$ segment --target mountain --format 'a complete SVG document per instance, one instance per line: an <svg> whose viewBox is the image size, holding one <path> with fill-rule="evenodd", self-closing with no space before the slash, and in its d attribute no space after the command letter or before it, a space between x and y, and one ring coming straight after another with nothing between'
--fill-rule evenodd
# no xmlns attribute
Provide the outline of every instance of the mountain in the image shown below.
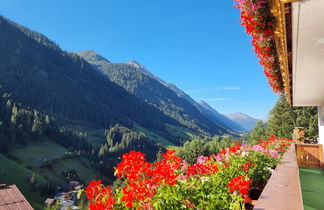
<svg viewBox="0 0 324 210"><path fill-rule="evenodd" d="M130 61L126 63L132 65L136 68L152 78L156 80L177 94L177 96L184 99L190 103L198 109L204 116L210 120L215 124L226 129L230 132L232 131L239 132L244 132L247 130L242 127L236 123L225 116L221 114L208 105L205 101L197 102L182 90L178 88L175 84L165 82L155 75L153 74L144 66L135 61Z"/></svg>
<svg viewBox="0 0 324 210"><path fill-rule="evenodd" d="M1 31L0 42L1 47L0 52L0 85L5 92L11 93L14 100L20 102L26 106L60 117L72 120L78 120L90 122L106 127L114 123L121 123L126 120L130 120L138 123L144 127L151 129L163 130L166 123L175 123L172 119L168 118L155 108L139 100L119 86L109 80L93 69L93 66L77 55L63 51L53 42L44 36L36 32L14 23L0 16L0 29ZM98 65L103 62L108 63L110 62L97 55L87 54L91 59L97 61Z"/></svg>
<svg viewBox="0 0 324 210"><path fill-rule="evenodd" d="M89 51L78 52L78 54L90 63L94 65L94 67L112 81L126 89L130 93L134 95L138 98L155 107L166 115L175 120L180 124L188 129L195 131L202 134L220 135L228 132L225 128L214 123L204 115L193 105L187 100L181 97L164 82L150 72L142 65L135 61L131 61L127 63L114 63L106 62L99 65L88 57Z"/></svg>
<svg viewBox="0 0 324 210"><path fill-rule="evenodd" d="M132 60L126 63L127 64L134 67L140 71L141 71L145 74L151 77L152 78L153 78L162 82L162 81L148 70L147 68L136 61L134 60Z"/></svg>
<svg viewBox="0 0 324 210"><path fill-rule="evenodd" d="M214 109L206 102L202 100L198 102L204 109L202 112L203 112L215 121L217 121L221 123L226 127L239 132L246 132L247 130L247 129L238 123L229 118L224 115L221 114Z"/></svg>
<svg viewBox="0 0 324 210"><path fill-rule="evenodd" d="M147 78L152 81L154 80L161 84L156 87L162 90L166 90L166 88L170 90L176 94L180 98L185 100L186 107L188 106L188 102L198 110L201 114L215 125L221 128L227 132L232 133L233 131L238 132L242 132L246 131L246 130L225 116L219 113L204 102L204 104L199 104L182 90L175 85L170 83L165 82L155 75L150 72L146 67L136 61L133 60L125 63L132 67L132 77L127 77L128 83L132 82L129 80L137 80L143 77ZM92 50L90 54L88 49L87 51L79 52L78 54L94 65L98 70L105 74L113 81L129 90L133 94L134 90L118 79L116 79L116 74L119 74L119 78L124 76L123 73L130 71L122 70L115 70L124 64L115 64L115 67L112 68L113 64L106 63L106 65L99 66L87 55L95 53ZM136 95L145 100L148 101L150 100L143 95L137 94ZM149 91L149 88L144 88L143 87L144 91ZM173 111L169 111L164 112L167 114ZM168 91L174 98L174 94ZM193 115L197 115L196 111ZM97 55L101 58L103 56ZM157 89L155 92L159 92ZM140 74L137 76L133 75ZM156 82L153 83L157 84ZM206 107L202 106L205 105Z"/></svg>
<svg viewBox="0 0 324 210"><path fill-rule="evenodd" d="M215 124L226 129L230 131L240 132L244 132L247 130L230 119L213 109L207 102L203 101L201 101L197 102L182 90L177 87L176 85L159 80L170 89L174 91L178 96L186 100L198 109L201 113Z"/></svg>
<svg viewBox="0 0 324 210"><path fill-rule="evenodd" d="M85 50L87 51L84 51L84 54L89 60L90 61L94 64L92 65L99 65L103 63L107 63L105 62L111 63L110 61L103 57L93 51L89 50Z"/></svg>
<svg viewBox="0 0 324 210"><path fill-rule="evenodd" d="M239 112L231 114L229 114L225 115L232 120L238 124L242 127L249 131L253 129L258 120L247 115Z"/></svg>

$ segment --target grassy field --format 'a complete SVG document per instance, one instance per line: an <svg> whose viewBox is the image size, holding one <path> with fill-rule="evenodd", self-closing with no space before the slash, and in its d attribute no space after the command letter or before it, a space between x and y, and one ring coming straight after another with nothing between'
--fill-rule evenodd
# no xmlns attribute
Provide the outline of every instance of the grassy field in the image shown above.
<svg viewBox="0 0 324 210"><path fill-rule="evenodd" d="M88 160L83 158L82 163L77 159L60 159L67 151L67 149L61 146L56 143L51 141L46 142L41 144L30 144L26 146L15 146L12 153L17 157L22 164L26 166L29 164L32 166L35 171L45 177L49 177L59 184L61 185L65 184L64 179L61 174L61 171L66 170L75 169L78 174L80 178L86 181L90 181L97 176L95 174L102 175L91 168L91 164ZM39 167L45 162L55 158L60 158L52 166L53 171L46 168Z"/></svg>
<svg viewBox="0 0 324 210"><path fill-rule="evenodd" d="M29 144L25 146L20 145L16 145L13 150L12 153L21 160L24 165L30 165L33 167L40 167L45 161L53 159L62 157L67 151L67 149L61 146L54 142L50 141L47 141L40 144Z"/></svg>
<svg viewBox="0 0 324 210"><path fill-rule="evenodd" d="M77 132L84 132L87 134L87 138L92 145L95 146L99 146L105 143L106 141L104 134L105 128L100 127L100 126L89 123L78 121L74 121L63 119L59 119L58 122L59 126L62 127L68 128L69 130Z"/></svg>
<svg viewBox="0 0 324 210"><path fill-rule="evenodd" d="M43 206L41 204L45 201L46 197L45 197L39 192L38 191L34 192L31 187L31 185L25 180L32 175L33 171L30 170L26 168L22 165L12 160L1 154L0 155L0 183L12 184L16 184L19 189L30 203L35 209L43 209ZM36 185L40 186L41 185L45 183L45 179L41 176L39 174L35 173L36 179Z"/></svg>
<svg viewBox="0 0 324 210"><path fill-rule="evenodd" d="M144 133L153 140L160 144L162 146L167 148L171 146L176 146L173 143L162 137L157 134L142 127L135 123L134 122L133 130L137 132L142 132Z"/></svg>
<svg viewBox="0 0 324 210"><path fill-rule="evenodd" d="M106 136L105 138L104 133L105 129L102 128L92 129L89 128L84 131L87 133L87 137L90 143L94 146L99 146L105 143L106 143Z"/></svg>
<svg viewBox="0 0 324 210"><path fill-rule="evenodd" d="M87 183L94 179L95 179L101 176L101 174L97 173L94 170L83 164L78 160L76 159L66 159L68 160L63 160L53 166L54 169L55 167L54 173L60 173L60 171L65 170L75 169L79 177L85 181Z"/></svg>
<svg viewBox="0 0 324 210"><path fill-rule="evenodd" d="M181 137L183 139L191 140L194 136L188 129L172 125L168 124L166 124L166 127L167 131L175 136Z"/></svg>
<svg viewBox="0 0 324 210"><path fill-rule="evenodd" d="M49 177L50 178L58 185L65 185L66 183L61 173L63 171L67 171L73 169L75 170L77 174L81 179L85 181L86 184L93 180L94 179L101 179L105 177L98 171L92 168L87 164L88 160L84 159L82 164L79 159L64 159L52 165L52 170L51 170L47 168L37 168L35 169L37 172L45 177Z"/></svg>
<svg viewBox="0 0 324 210"><path fill-rule="evenodd" d="M34 171L37 175L38 184L42 184L46 182L45 178L50 178L58 186L67 184L61 172L65 170L75 169L79 177L87 183L94 179L104 178L102 174L94 169L90 168L91 164L87 159L82 159L82 163L79 159L61 159L67 151L67 149L51 141L47 141L40 144L30 143L27 145L15 145L11 153L13 157L17 158L17 162L4 156L0 159L0 183L15 183L18 187L23 189L24 194L35 208L41 207L45 197L41 196L37 193L31 193L29 184L25 182L25 178L31 175ZM41 166L45 161L49 161L53 159L57 160L52 165L51 170L47 168L42 168ZM25 168L31 165L30 169ZM16 173L20 176L15 176Z"/></svg>

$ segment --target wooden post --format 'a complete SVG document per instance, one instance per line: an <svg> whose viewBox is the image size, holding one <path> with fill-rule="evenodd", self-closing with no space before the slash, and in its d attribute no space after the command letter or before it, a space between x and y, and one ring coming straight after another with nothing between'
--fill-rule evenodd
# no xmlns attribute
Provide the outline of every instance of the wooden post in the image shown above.
<svg viewBox="0 0 324 210"><path fill-rule="evenodd" d="M323 147L320 143L319 145L319 153L320 167L322 169L324 169L323 153Z"/></svg>
<svg viewBox="0 0 324 210"><path fill-rule="evenodd" d="M324 169L323 152L323 146L320 144L296 144L296 150L297 162L299 167L312 168L320 168Z"/></svg>
<svg viewBox="0 0 324 210"><path fill-rule="evenodd" d="M302 149L300 144L295 144L296 149L296 153L298 166L301 166L301 160L302 162L301 157L301 149Z"/></svg>
<svg viewBox="0 0 324 210"><path fill-rule="evenodd" d="M303 127L296 127L293 131L293 140L294 140L296 144L300 144L304 143L305 136L305 132Z"/></svg>

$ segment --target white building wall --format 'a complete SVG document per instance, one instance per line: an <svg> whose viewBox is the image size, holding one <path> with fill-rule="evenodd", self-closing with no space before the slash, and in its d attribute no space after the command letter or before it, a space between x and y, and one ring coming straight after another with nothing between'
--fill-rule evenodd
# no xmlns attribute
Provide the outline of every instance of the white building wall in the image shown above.
<svg viewBox="0 0 324 210"><path fill-rule="evenodd" d="M320 144L324 145L324 104L320 106L318 106L318 119L319 135L318 144Z"/></svg>

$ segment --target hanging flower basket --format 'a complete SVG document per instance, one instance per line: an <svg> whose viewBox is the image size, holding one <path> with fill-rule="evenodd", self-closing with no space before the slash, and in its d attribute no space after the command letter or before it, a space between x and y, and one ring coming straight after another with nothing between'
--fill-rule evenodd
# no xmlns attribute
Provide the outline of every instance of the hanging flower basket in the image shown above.
<svg viewBox="0 0 324 210"><path fill-rule="evenodd" d="M271 16L269 6L267 0L234 0L235 2L234 7L239 9L241 13L241 25L245 27L248 34L252 36L252 43L254 51L257 55L260 60L259 62L264 68L264 72L267 78L269 84L275 93L282 93L284 89L280 68L276 52L274 37L274 18Z"/></svg>

